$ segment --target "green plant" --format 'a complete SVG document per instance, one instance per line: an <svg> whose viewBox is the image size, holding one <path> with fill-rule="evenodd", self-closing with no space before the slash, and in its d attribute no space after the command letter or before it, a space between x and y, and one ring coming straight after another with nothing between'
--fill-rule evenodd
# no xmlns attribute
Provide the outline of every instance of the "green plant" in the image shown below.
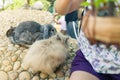
<svg viewBox="0 0 120 80"><path fill-rule="evenodd" d="M52 13L54 13L54 10L53 9L55 0L47 0L50 4L49 8L48 6L48 11Z"/></svg>

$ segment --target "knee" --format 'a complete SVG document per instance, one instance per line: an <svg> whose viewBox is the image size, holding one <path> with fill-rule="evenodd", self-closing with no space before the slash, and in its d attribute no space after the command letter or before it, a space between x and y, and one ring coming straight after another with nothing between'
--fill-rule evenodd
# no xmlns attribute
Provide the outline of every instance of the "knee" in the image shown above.
<svg viewBox="0 0 120 80"><path fill-rule="evenodd" d="M83 71L75 71L71 74L70 79L71 80L99 80L97 77L87 72Z"/></svg>

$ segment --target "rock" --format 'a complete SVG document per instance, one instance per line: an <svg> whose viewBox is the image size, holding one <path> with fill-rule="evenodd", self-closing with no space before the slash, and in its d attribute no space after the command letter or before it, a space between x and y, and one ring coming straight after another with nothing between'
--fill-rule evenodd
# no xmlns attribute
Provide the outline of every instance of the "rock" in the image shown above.
<svg viewBox="0 0 120 80"><path fill-rule="evenodd" d="M23 50L23 53L27 53L28 49L24 49L26 50Z"/></svg>
<svg viewBox="0 0 120 80"><path fill-rule="evenodd" d="M67 64L68 68L68 70L71 66L71 64Z"/></svg>
<svg viewBox="0 0 120 80"><path fill-rule="evenodd" d="M44 73L40 73L40 77L44 79L48 77L48 75Z"/></svg>
<svg viewBox="0 0 120 80"><path fill-rule="evenodd" d="M22 71L24 72L21 72L19 76L19 80L31 80L30 74L26 71Z"/></svg>
<svg viewBox="0 0 120 80"><path fill-rule="evenodd" d="M5 51L7 49L4 47L0 47L0 51Z"/></svg>
<svg viewBox="0 0 120 80"><path fill-rule="evenodd" d="M12 54L12 52L8 52L4 55L7 57L11 56Z"/></svg>
<svg viewBox="0 0 120 80"><path fill-rule="evenodd" d="M48 80L55 80L53 79L49 78L51 79Z"/></svg>
<svg viewBox="0 0 120 80"><path fill-rule="evenodd" d="M21 66L24 70L28 70L29 68L22 63Z"/></svg>
<svg viewBox="0 0 120 80"><path fill-rule="evenodd" d="M20 61L17 61L14 63L13 70L18 70L19 69L21 65Z"/></svg>
<svg viewBox="0 0 120 80"><path fill-rule="evenodd" d="M0 50L0 55L4 54L2 53L4 52Z"/></svg>
<svg viewBox="0 0 120 80"><path fill-rule="evenodd" d="M69 77L65 77L65 80L69 80Z"/></svg>
<svg viewBox="0 0 120 80"><path fill-rule="evenodd" d="M66 70L65 76L69 76L70 74L70 70L68 70L67 72Z"/></svg>
<svg viewBox="0 0 120 80"><path fill-rule="evenodd" d="M54 79L57 80L64 80L64 77L59 77L61 78Z"/></svg>
<svg viewBox="0 0 120 80"><path fill-rule="evenodd" d="M14 52L17 51L17 48L13 47L8 47L7 49L8 53L10 51Z"/></svg>
<svg viewBox="0 0 120 80"><path fill-rule="evenodd" d="M64 77L64 72L59 70L59 71L56 72L57 77Z"/></svg>
<svg viewBox="0 0 120 80"><path fill-rule="evenodd" d="M17 54L21 54L23 52L20 50L18 50L14 53Z"/></svg>
<svg viewBox="0 0 120 80"><path fill-rule="evenodd" d="M18 78L18 73L16 72L12 72L14 71L10 72L9 73L9 80L16 80L17 76Z"/></svg>
<svg viewBox="0 0 120 80"><path fill-rule="evenodd" d="M8 80L8 74L6 72L2 71L0 71L0 80Z"/></svg>
<svg viewBox="0 0 120 80"><path fill-rule="evenodd" d="M9 44L8 47L14 47L14 45L13 44Z"/></svg>
<svg viewBox="0 0 120 80"><path fill-rule="evenodd" d="M3 65L9 65L10 64L9 60L5 59L4 61L3 59Z"/></svg>
<svg viewBox="0 0 120 80"><path fill-rule="evenodd" d="M67 64L66 66L65 64L63 67L64 70L67 70L68 68Z"/></svg>
<svg viewBox="0 0 120 80"><path fill-rule="evenodd" d="M11 60L14 62L17 60L18 56L17 55L13 55L15 56L12 56Z"/></svg>
<svg viewBox="0 0 120 80"><path fill-rule="evenodd" d="M35 76L31 79L34 80L39 80L39 77L37 76Z"/></svg>
<svg viewBox="0 0 120 80"><path fill-rule="evenodd" d="M4 70L5 69L5 65L1 65L0 70Z"/></svg>
<svg viewBox="0 0 120 80"><path fill-rule="evenodd" d="M9 66L5 67L4 71L8 72L12 70L14 68L10 65L7 65Z"/></svg>
<svg viewBox="0 0 120 80"><path fill-rule="evenodd" d="M21 47L19 45L15 45L16 49L17 48Z"/></svg>
<svg viewBox="0 0 120 80"><path fill-rule="evenodd" d="M24 52L23 54L20 54L20 57L22 60L25 55Z"/></svg>
<svg viewBox="0 0 120 80"><path fill-rule="evenodd" d="M32 7L33 9L42 10L43 8L44 7L42 2L41 1L37 1L37 3L36 1Z"/></svg>

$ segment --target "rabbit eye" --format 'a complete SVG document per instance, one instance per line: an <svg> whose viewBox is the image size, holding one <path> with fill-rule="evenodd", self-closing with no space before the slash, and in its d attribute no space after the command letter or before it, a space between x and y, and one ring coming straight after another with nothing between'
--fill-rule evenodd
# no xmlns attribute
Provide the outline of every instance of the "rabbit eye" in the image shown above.
<svg viewBox="0 0 120 80"><path fill-rule="evenodd" d="M50 31L55 31L53 29Z"/></svg>

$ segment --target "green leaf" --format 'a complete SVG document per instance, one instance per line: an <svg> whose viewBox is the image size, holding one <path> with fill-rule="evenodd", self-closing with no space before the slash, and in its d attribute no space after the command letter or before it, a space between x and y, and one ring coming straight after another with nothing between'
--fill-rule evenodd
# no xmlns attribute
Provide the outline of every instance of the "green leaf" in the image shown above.
<svg viewBox="0 0 120 80"><path fill-rule="evenodd" d="M94 4L96 8L99 8L101 4L102 4L106 1L104 0L94 0Z"/></svg>
<svg viewBox="0 0 120 80"><path fill-rule="evenodd" d="M90 5L90 3L88 2L83 2L79 5L85 7Z"/></svg>

